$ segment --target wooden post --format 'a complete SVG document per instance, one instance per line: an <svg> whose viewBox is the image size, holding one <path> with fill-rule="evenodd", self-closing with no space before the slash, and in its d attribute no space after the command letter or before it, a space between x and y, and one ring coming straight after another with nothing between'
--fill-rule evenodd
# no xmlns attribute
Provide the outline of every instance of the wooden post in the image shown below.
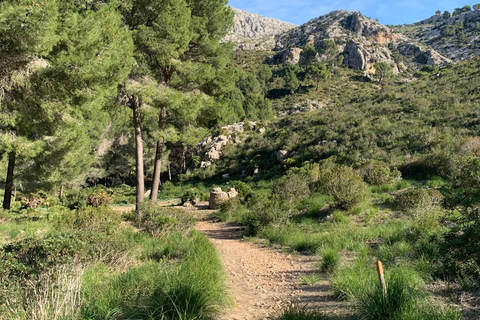
<svg viewBox="0 0 480 320"><path fill-rule="evenodd" d="M387 299L387 293L385 281L384 276L383 267L382 262L378 260L376 263L376 266L378 275L384 298Z"/></svg>

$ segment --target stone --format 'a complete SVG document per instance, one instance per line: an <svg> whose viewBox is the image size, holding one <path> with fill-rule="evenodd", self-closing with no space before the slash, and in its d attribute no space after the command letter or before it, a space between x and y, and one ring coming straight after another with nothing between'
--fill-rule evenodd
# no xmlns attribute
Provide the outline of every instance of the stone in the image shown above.
<svg viewBox="0 0 480 320"><path fill-rule="evenodd" d="M202 161L200 165L200 166L201 169L205 169L210 166L211 166L212 163L209 161Z"/></svg>
<svg viewBox="0 0 480 320"><path fill-rule="evenodd" d="M221 204L229 199L229 197L227 193L222 191L221 188L213 188L210 194L209 204L209 208L214 210L219 209Z"/></svg>
<svg viewBox="0 0 480 320"><path fill-rule="evenodd" d="M285 66L287 64L291 64L295 65L299 63L301 57L301 53L303 50L299 48L288 48L284 53L282 60L282 61Z"/></svg>
<svg viewBox="0 0 480 320"><path fill-rule="evenodd" d="M227 192L228 198L228 199L232 199L238 197L238 193L235 188L228 188Z"/></svg>
<svg viewBox="0 0 480 320"><path fill-rule="evenodd" d="M266 132L266 129L263 127L262 127L258 129L257 132L257 133L262 134Z"/></svg>
<svg viewBox="0 0 480 320"><path fill-rule="evenodd" d="M214 148L212 148L206 153L207 159L211 162L215 161L216 160L220 159L220 153Z"/></svg>
<svg viewBox="0 0 480 320"><path fill-rule="evenodd" d="M235 50L270 50L274 48L275 44L275 35L282 33L296 27L296 25L272 18L268 18L241 10L240 9L232 8L235 14L231 31L222 40L222 42L232 41L235 45Z"/></svg>
<svg viewBox="0 0 480 320"><path fill-rule="evenodd" d="M275 152L275 155L276 159L278 162L282 162L286 159L288 152L287 150L279 150Z"/></svg>
<svg viewBox="0 0 480 320"><path fill-rule="evenodd" d="M149 191L145 192L144 196L145 198L149 198L151 194L151 190L147 190Z"/></svg>
<svg viewBox="0 0 480 320"><path fill-rule="evenodd" d="M224 180L230 179L230 175L228 174L223 174L222 177L223 181Z"/></svg>

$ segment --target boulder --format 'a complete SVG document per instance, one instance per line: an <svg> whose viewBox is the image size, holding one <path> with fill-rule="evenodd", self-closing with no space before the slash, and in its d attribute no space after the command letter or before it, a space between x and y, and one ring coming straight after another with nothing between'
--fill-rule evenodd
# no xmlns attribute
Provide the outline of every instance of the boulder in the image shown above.
<svg viewBox="0 0 480 320"><path fill-rule="evenodd" d="M228 199L232 199L238 197L238 193L235 188L228 188L227 192L228 198Z"/></svg>
<svg viewBox="0 0 480 320"><path fill-rule="evenodd" d="M286 159L288 152L287 150L279 150L275 152L275 155L276 159L278 162L282 162Z"/></svg>
<svg viewBox="0 0 480 320"><path fill-rule="evenodd" d="M216 160L220 159L220 154L215 148L211 148L206 154L208 160L210 160L207 162L212 162Z"/></svg>
<svg viewBox="0 0 480 320"><path fill-rule="evenodd" d="M229 199L229 197L227 193L222 191L221 188L215 188L210 192L209 207L211 209L219 209L221 204Z"/></svg>
<svg viewBox="0 0 480 320"><path fill-rule="evenodd" d="M291 64L295 65L299 63L301 55L301 53L303 50L299 48L288 48L285 52L282 59L283 64Z"/></svg>
<svg viewBox="0 0 480 320"><path fill-rule="evenodd" d="M367 62L365 56L366 52L364 52L360 46L356 43L353 41L349 41L346 45L343 53L344 55L344 64L345 64L354 69L358 69L365 70L367 66Z"/></svg>

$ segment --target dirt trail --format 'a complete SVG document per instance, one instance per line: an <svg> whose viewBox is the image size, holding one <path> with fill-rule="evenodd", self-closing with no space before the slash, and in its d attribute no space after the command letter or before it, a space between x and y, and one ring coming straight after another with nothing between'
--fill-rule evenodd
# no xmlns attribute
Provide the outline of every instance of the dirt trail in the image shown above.
<svg viewBox="0 0 480 320"><path fill-rule="evenodd" d="M237 225L225 223L214 223L206 214L196 225L196 229L209 237L219 253L223 262L227 279L227 283L230 293L234 298L235 305L224 312L218 319L223 320L249 320L266 319L277 314L280 309L291 303L309 304L331 315L341 313L342 306L334 300L328 288L328 281L322 280L312 285L303 284L300 276L310 274L315 270L316 256L294 255L284 253L279 250L260 246L243 240L243 227Z"/></svg>

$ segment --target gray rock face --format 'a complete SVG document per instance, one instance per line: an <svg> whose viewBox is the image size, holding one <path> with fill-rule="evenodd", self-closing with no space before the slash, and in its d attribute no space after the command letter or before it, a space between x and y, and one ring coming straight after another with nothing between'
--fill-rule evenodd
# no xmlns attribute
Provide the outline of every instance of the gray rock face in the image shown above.
<svg viewBox="0 0 480 320"><path fill-rule="evenodd" d="M358 12L350 12L339 10L314 19L297 28L292 29L277 36L275 50L283 52L283 57L292 57L294 50L309 44L317 48L321 48L325 39L334 40L338 49L338 53L344 57L343 63L352 68L364 70L366 74L375 73L374 63L379 62L387 62L395 74L405 67L402 62L395 58L392 50L403 52L399 47L415 47L414 53L406 56L411 59L413 65L429 64L438 65L448 64L450 60L427 46L416 42L390 28L362 15ZM290 63L294 63L302 58L300 53L300 59L283 59ZM319 60L325 60L327 56L321 55Z"/></svg>
<svg viewBox="0 0 480 320"><path fill-rule="evenodd" d="M287 48L289 49L285 50L282 60L283 64L291 64L295 65L299 63L301 57L301 53L303 50L299 48Z"/></svg>
<svg viewBox="0 0 480 320"><path fill-rule="evenodd" d="M457 62L471 58L480 54L480 47L477 45L480 40L480 35L477 23L480 23L480 11L470 11L446 18L441 15L435 15L429 18L413 24L394 27L396 30L405 34L421 44L429 46L442 55L447 57L450 61ZM447 27L456 29L451 36L442 34L442 29ZM462 32L465 36L461 41L458 36L458 32ZM438 60L435 54L431 54L432 61Z"/></svg>
<svg viewBox="0 0 480 320"><path fill-rule="evenodd" d="M235 50L271 50L275 45L275 35L279 34L292 28L296 27L296 25L276 19L268 18L241 10L240 9L232 8L235 13L234 22L232 29L228 35L224 37L223 42L232 41L235 45Z"/></svg>

